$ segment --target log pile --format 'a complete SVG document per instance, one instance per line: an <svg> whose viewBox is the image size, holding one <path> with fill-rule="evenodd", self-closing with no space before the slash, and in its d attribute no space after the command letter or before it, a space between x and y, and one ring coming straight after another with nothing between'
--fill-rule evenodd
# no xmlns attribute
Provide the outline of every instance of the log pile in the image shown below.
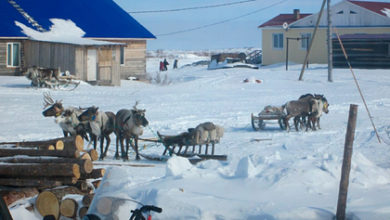
<svg viewBox="0 0 390 220"><path fill-rule="evenodd" d="M72 137L60 138L42 141L20 142L8 142L0 143L0 193L8 207L20 199L37 196L34 206L42 216L51 215L58 219L60 215L70 218L75 218L80 212L83 213L88 206L79 207L78 203L72 198L64 198L65 195L70 194L88 195L93 192L98 184L92 184L90 179L98 179L104 176L105 169L94 169L92 161L99 159L96 150L84 151L84 140L79 136Z"/></svg>

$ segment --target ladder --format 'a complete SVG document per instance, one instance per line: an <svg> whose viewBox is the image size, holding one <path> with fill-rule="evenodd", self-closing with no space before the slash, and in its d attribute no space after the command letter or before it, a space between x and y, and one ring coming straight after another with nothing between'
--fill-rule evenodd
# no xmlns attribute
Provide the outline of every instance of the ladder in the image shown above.
<svg viewBox="0 0 390 220"><path fill-rule="evenodd" d="M13 0L8 0L8 1L22 16L34 27L38 30L40 31L44 31L46 30L42 28L42 26L29 15L27 15L29 14L22 9L19 4L15 3L17 2Z"/></svg>

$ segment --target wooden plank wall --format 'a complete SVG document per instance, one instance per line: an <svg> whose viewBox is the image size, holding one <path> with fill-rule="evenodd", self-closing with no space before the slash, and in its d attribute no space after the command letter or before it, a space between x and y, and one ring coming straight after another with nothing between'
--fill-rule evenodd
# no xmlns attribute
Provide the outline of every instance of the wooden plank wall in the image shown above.
<svg viewBox="0 0 390 220"><path fill-rule="evenodd" d="M6 59L7 53L6 55L7 47L7 42L20 42L21 44L21 50L23 49L23 45L22 40L0 40L0 75L21 75L21 68L7 68L6 63ZM23 64L22 60L24 59L21 59L21 64Z"/></svg>
<svg viewBox="0 0 390 220"><path fill-rule="evenodd" d="M386 40L376 39L343 39L342 41L352 67L355 68L381 68L390 69L390 39ZM338 40L333 38L333 63L334 67L349 68L345 58Z"/></svg>
<svg viewBox="0 0 390 220"><path fill-rule="evenodd" d="M26 41L24 45L24 58L25 66L28 67L34 66L52 68L60 68L62 72L68 70L71 74L75 74L75 64L76 56L75 52L77 47L76 45L55 43L44 42L34 41Z"/></svg>
<svg viewBox="0 0 390 220"><path fill-rule="evenodd" d="M126 45L124 48L124 65L120 65L120 75L121 79L126 79L130 76L136 76L140 78L142 78L146 76L146 40L109 40L113 42L125 43ZM118 58L119 60L119 55Z"/></svg>

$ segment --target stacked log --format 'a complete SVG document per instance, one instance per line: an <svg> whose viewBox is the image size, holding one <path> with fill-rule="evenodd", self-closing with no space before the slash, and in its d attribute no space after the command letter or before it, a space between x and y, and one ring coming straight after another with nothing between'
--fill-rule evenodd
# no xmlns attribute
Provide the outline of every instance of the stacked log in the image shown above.
<svg viewBox="0 0 390 220"><path fill-rule="evenodd" d="M81 152L83 152L84 142L80 136L60 138L42 141L36 141L12 142L0 143L0 146L7 146L0 149L0 185L5 186L48 188L63 185L76 184L78 180L82 177L83 180L90 178L99 178L103 175L90 175L93 171L92 157L94 159L98 158L96 150L91 150L85 153L80 157Z"/></svg>
<svg viewBox="0 0 390 220"><path fill-rule="evenodd" d="M0 194L8 206L20 199L37 196L37 198L34 206L42 216L53 215L58 220L60 215L70 218L85 215L89 206L87 198L92 200L93 196L88 196L100 185L95 181L95 185L86 181L93 182L88 179L98 179L104 176L106 169L94 169L92 161L97 160L99 155L96 150L84 151L84 140L79 136L60 138L42 141L6 142L0 143ZM71 198L67 198L63 199L66 194L73 194L88 195L82 207L79 207L77 202Z"/></svg>

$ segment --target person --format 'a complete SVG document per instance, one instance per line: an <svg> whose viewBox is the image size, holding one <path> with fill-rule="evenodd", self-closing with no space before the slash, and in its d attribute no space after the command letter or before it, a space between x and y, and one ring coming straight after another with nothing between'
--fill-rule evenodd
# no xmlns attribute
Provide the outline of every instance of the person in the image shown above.
<svg viewBox="0 0 390 220"><path fill-rule="evenodd" d="M164 64L161 60L160 63L159 71L160 69L160 71L164 71Z"/></svg>
<svg viewBox="0 0 390 220"><path fill-rule="evenodd" d="M168 70L167 67L169 64L165 58L163 64L164 62L164 71L167 71Z"/></svg>
<svg viewBox="0 0 390 220"><path fill-rule="evenodd" d="M176 58L174 61L173 68L173 69L177 69L178 61Z"/></svg>

